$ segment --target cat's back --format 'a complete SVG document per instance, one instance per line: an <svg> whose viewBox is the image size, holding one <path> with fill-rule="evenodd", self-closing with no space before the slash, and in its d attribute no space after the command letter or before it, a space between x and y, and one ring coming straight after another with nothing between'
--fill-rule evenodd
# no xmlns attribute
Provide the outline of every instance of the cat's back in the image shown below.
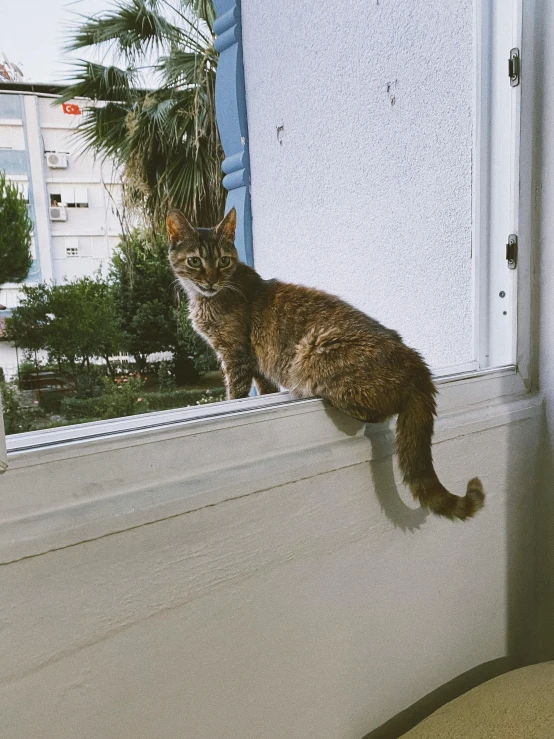
<svg viewBox="0 0 554 739"><path fill-rule="evenodd" d="M361 333L365 336L373 335L377 338L401 341L400 337L396 331L387 328L377 321L337 296L318 289L292 283L288 283L277 280L267 280L261 285L259 306L263 315L264 330L287 336L289 340L298 341L308 331L336 328L342 331L345 337Z"/></svg>

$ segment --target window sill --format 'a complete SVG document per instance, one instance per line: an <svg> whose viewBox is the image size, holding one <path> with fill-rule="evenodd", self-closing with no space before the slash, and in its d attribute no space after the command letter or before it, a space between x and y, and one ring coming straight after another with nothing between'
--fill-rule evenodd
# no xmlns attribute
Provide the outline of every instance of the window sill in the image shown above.
<svg viewBox="0 0 554 739"><path fill-rule="evenodd" d="M89 442L125 435L133 435L159 431L183 424L204 424L210 421L215 424L224 423L230 417L238 420L245 414L259 414L286 406L291 408L322 403L320 399L293 400L287 391L274 394L218 403L150 413L13 435L7 437L7 449L11 456L56 446ZM501 401L508 396L516 397L526 394L525 384L514 366L498 369L464 373L436 378L435 382L439 389L438 406L439 417L446 412L488 401Z"/></svg>
<svg viewBox="0 0 554 739"><path fill-rule="evenodd" d="M10 468L0 479L0 564L92 540L335 470L391 456L394 448L394 422L365 426L316 399L291 402L287 393L232 402L213 410L210 406L172 411L75 427L7 437ZM539 395L526 395L519 376L513 370L453 381L440 380L440 412L434 440L435 444L540 415L542 400ZM83 434L78 440L69 441L62 438L67 432ZM468 476L479 473L468 464ZM461 494L450 480L443 481ZM494 390L497 396L486 398Z"/></svg>

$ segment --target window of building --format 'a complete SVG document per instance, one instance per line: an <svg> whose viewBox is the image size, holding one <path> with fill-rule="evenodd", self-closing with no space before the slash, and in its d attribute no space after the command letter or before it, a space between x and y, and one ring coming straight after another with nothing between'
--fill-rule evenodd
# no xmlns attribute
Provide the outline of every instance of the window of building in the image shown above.
<svg viewBox="0 0 554 739"><path fill-rule="evenodd" d="M75 187L74 198L74 203L76 208L89 208L88 197L88 191L86 187L79 186L81 187Z"/></svg>
<svg viewBox="0 0 554 739"><path fill-rule="evenodd" d="M88 208L88 191L86 187L78 186L61 186L55 191L50 191L50 202L51 206L64 205L69 208Z"/></svg>
<svg viewBox="0 0 554 739"><path fill-rule="evenodd" d="M2 149L20 151L25 150L25 138L23 126L22 124L17 125L16 121L7 124L0 121L0 150Z"/></svg>

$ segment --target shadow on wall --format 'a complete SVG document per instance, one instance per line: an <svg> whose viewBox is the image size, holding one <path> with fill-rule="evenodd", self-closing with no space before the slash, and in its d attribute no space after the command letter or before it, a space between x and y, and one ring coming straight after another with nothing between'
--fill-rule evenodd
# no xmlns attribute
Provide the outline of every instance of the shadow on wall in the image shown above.
<svg viewBox="0 0 554 739"><path fill-rule="evenodd" d="M515 423L505 450L506 467L501 486L506 490L505 520L507 549L505 555L507 575L507 656L474 667L433 691L366 735L363 739L398 739L437 709L480 684L505 672L524 665L551 659L554 630L551 617L552 611L550 580L554 562L554 553L551 549L552 522L554 518L554 499L550 493L554 474L551 447L548 441L542 445L542 458L545 483L541 487L539 477L528 473L539 469L541 451L537 446L535 434L522 434ZM393 503L394 487L394 474L387 466L375 479L376 488L383 491L382 506L393 521L390 507ZM528 462L521 467L515 460L525 458ZM405 514L401 513L397 524L402 526L402 518Z"/></svg>
<svg viewBox="0 0 554 739"><path fill-rule="evenodd" d="M395 432L388 422L379 424L365 424L337 410L330 405L325 412L339 430L349 436L354 436L364 429L364 435L371 446L371 462L370 467L377 496L382 509L386 516L395 526L403 531L413 531L419 528L430 513L419 507L410 508L403 501L395 478L392 455L395 449Z"/></svg>
<svg viewBox="0 0 554 739"><path fill-rule="evenodd" d="M530 269L532 295L530 332L533 339L531 363L533 377L538 377L537 384L547 397L546 411L543 421L538 495L528 502L536 509L535 525L534 560L538 610L534 633L536 649L531 656L534 661L552 659L554 654L554 589L553 584L554 562L554 410L551 405L554 389L546 377L539 377L541 339L545 347L551 345L552 337L546 332L541 336L544 317L548 315L552 296L541 291L541 286L546 285L548 274L541 273L545 265L548 271L548 255L540 253L542 248L552 248L551 234L543 230L542 208L550 208L550 203L543 195L544 179L549 177L548 167L544 167L552 143L544 139L549 137L551 125L545 109L550 94L548 64L545 58L545 47L548 34L544 29L553 27L551 0L537 0L533 13L534 27L530 24L529 37L527 43L532 83L523 89L522 111L527 110L531 119L527 124L533 133L527 145L532 152L532 167L530 183L523 183L524 190L530 193L529 198L531 241L533 245ZM543 348L543 361L547 361L552 352Z"/></svg>
<svg viewBox="0 0 554 739"><path fill-rule="evenodd" d="M389 428L387 433L380 434L368 433L372 425L368 425L365 435L371 443L372 449L372 458L371 471L375 491L381 507L385 515L395 526L405 532L408 531L412 532L420 528L430 514L429 511L419 506L412 508L405 504L402 499L402 494L396 480L392 454L395 452L394 432ZM412 495L406 488L407 496Z"/></svg>
<svg viewBox="0 0 554 739"><path fill-rule="evenodd" d="M478 666L457 677L426 696L365 736L363 739L399 739L403 734L411 729L436 710L450 701L458 697L469 690L511 669L508 657L491 661Z"/></svg>

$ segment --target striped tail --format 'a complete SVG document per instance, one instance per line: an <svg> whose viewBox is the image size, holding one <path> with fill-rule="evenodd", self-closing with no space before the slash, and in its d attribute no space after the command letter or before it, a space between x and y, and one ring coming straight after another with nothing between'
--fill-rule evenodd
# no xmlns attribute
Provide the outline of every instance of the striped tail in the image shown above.
<svg viewBox="0 0 554 739"><path fill-rule="evenodd" d="M396 441L399 465L404 477L404 481L410 488L414 497L421 505L437 515L453 520L465 520L472 517L483 507L485 498L482 483L477 477L470 480L464 497L453 495L440 483L433 466L431 446L434 425L435 405L434 397L436 390L430 377L422 379L407 397L405 405L398 417L396 436Z"/></svg>

